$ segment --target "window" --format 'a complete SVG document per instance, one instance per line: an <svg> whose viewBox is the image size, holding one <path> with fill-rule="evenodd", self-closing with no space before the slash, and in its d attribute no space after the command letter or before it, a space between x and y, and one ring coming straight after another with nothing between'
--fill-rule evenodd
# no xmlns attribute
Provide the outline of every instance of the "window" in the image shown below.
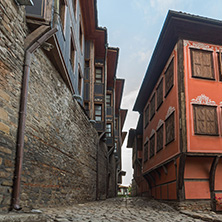
<svg viewBox="0 0 222 222"><path fill-rule="evenodd" d="M107 94L106 97L106 104L109 108L111 105L111 94Z"/></svg>
<svg viewBox="0 0 222 222"><path fill-rule="evenodd" d="M163 79L162 79L159 84L157 88L157 111L161 105L163 101Z"/></svg>
<svg viewBox="0 0 222 222"><path fill-rule="evenodd" d="M150 106L150 121L152 119L155 114L155 92L152 98L151 97Z"/></svg>
<svg viewBox="0 0 222 222"><path fill-rule="evenodd" d="M217 111L217 107L215 106L197 105L193 105L194 115L194 128L195 134L208 135L218 135L218 128Z"/></svg>
<svg viewBox="0 0 222 222"><path fill-rule="evenodd" d="M77 4L77 0L73 0L73 5L74 15L76 15Z"/></svg>
<svg viewBox="0 0 222 222"><path fill-rule="evenodd" d="M112 127L111 123L107 123L106 126L106 137L112 137Z"/></svg>
<svg viewBox="0 0 222 222"><path fill-rule="evenodd" d="M145 163L148 159L148 142L146 142L144 146L144 161Z"/></svg>
<svg viewBox="0 0 222 222"><path fill-rule="evenodd" d="M96 67L95 72L95 82L98 83L102 83L102 67Z"/></svg>
<svg viewBox="0 0 222 222"><path fill-rule="evenodd" d="M165 73L165 97L166 97L172 88L174 84L174 58L173 58L168 67Z"/></svg>
<svg viewBox="0 0 222 222"><path fill-rule="evenodd" d="M79 28L79 39L81 51L82 51L83 47L83 33L81 21L81 17L80 19Z"/></svg>
<svg viewBox="0 0 222 222"><path fill-rule="evenodd" d="M149 157L152 158L154 156L155 152L155 132L154 134L150 139L150 153Z"/></svg>
<svg viewBox="0 0 222 222"><path fill-rule="evenodd" d="M158 152L163 149L163 124L157 131L157 152Z"/></svg>
<svg viewBox="0 0 222 222"><path fill-rule="evenodd" d="M81 73L79 68L78 75L78 87L79 95L81 95L82 83L82 78Z"/></svg>
<svg viewBox="0 0 222 222"><path fill-rule="evenodd" d="M174 111L165 121L165 125L166 141L166 145L173 141L175 139L174 120Z"/></svg>
<svg viewBox="0 0 222 222"><path fill-rule="evenodd" d="M95 107L95 120L98 121L102 121L102 105L96 104Z"/></svg>
<svg viewBox="0 0 222 222"><path fill-rule="evenodd" d="M191 49L191 57L192 75L193 77L209 79L214 79L213 59L213 57L212 52L203 50L195 49Z"/></svg>
<svg viewBox="0 0 222 222"><path fill-rule="evenodd" d="M59 10L60 20L62 27L63 31L65 27L65 15L66 5L64 0L60 0L59 3Z"/></svg>
<svg viewBox="0 0 222 222"><path fill-rule="evenodd" d="M144 116L145 120L145 128L146 128L149 122L149 104L145 110L145 118Z"/></svg>
<svg viewBox="0 0 222 222"><path fill-rule="evenodd" d="M219 74L219 78L221 82L222 80L222 55L220 51L218 54L218 60Z"/></svg>
<svg viewBox="0 0 222 222"><path fill-rule="evenodd" d="M75 61L75 48L73 38L71 33L71 39L70 54L70 60L73 71L74 71ZM71 32L72 34L72 29Z"/></svg>

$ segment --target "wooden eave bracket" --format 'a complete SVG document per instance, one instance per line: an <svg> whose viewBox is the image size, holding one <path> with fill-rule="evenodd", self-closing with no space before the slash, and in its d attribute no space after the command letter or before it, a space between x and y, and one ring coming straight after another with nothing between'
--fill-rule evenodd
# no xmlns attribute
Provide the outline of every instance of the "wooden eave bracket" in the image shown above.
<svg viewBox="0 0 222 222"><path fill-rule="evenodd" d="M163 165L162 167L166 176L168 173L167 167Z"/></svg>

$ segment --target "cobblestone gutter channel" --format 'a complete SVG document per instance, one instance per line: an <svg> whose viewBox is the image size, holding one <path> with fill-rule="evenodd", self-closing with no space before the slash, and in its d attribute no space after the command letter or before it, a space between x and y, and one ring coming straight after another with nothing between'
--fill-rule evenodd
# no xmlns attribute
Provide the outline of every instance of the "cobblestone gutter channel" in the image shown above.
<svg viewBox="0 0 222 222"><path fill-rule="evenodd" d="M73 221L78 222L82 221L93 222L115 222L119 221L121 222L136 221L140 222L151 221L165 222L178 221L190 222L207 221L216 221L214 222L222 221L222 215L211 212L196 212L181 210L183 211L178 211L168 204L159 202L151 199L137 197L133 198L130 197L126 198L116 198L108 199L104 201L98 201L88 202L84 204L76 204L72 206L68 207L41 209L43 214L18 214L0 215L0 222L45 222L71 222Z"/></svg>

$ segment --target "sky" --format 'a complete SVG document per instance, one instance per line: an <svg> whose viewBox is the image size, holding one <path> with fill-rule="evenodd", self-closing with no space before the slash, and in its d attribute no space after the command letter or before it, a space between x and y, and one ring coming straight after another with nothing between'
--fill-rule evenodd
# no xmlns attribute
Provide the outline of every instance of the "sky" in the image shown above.
<svg viewBox="0 0 222 222"><path fill-rule="evenodd" d="M99 26L108 28L108 42L110 47L116 47L120 48L117 72L117 77L125 79L124 91L121 108L128 109L128 112L123 131L129 131L130 128L136 128L138 117L138 113L132 111L137 95L143 79L161 30L169 9L170 10L180 11L196 15L222 20L222 15L221 11L222 7L222 0L141 0L97 0L98 20ZM123 185L128 185L131 183L133 171L132 168L132 149L126 147L128 135L122 147L122 170L126 171L126 175L123 179Z"/></svg>

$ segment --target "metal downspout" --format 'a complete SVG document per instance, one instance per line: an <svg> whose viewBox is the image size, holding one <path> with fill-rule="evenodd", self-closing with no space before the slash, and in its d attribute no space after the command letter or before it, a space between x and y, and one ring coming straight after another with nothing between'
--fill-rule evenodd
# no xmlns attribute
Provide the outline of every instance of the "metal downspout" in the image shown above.
<svg viewBox="0 0 222 222"><path fill-rule="evenodd" d="M19 117L19 124L18 128L17 147L16 158L15 171L13 189L12 208L16 210L20 210L21 208L19 205L20 198L21 182L22 166L23 162L24 144L24 137L26 117L27 102L28 90L28 84L29 80L30 68L32 53L37 49L47 40L51 37L57 32L57 28L51 28L43 25L28 35L27 40L26 38L25 54L25 58L23 76L21 94L20 106Z"/></svg>

